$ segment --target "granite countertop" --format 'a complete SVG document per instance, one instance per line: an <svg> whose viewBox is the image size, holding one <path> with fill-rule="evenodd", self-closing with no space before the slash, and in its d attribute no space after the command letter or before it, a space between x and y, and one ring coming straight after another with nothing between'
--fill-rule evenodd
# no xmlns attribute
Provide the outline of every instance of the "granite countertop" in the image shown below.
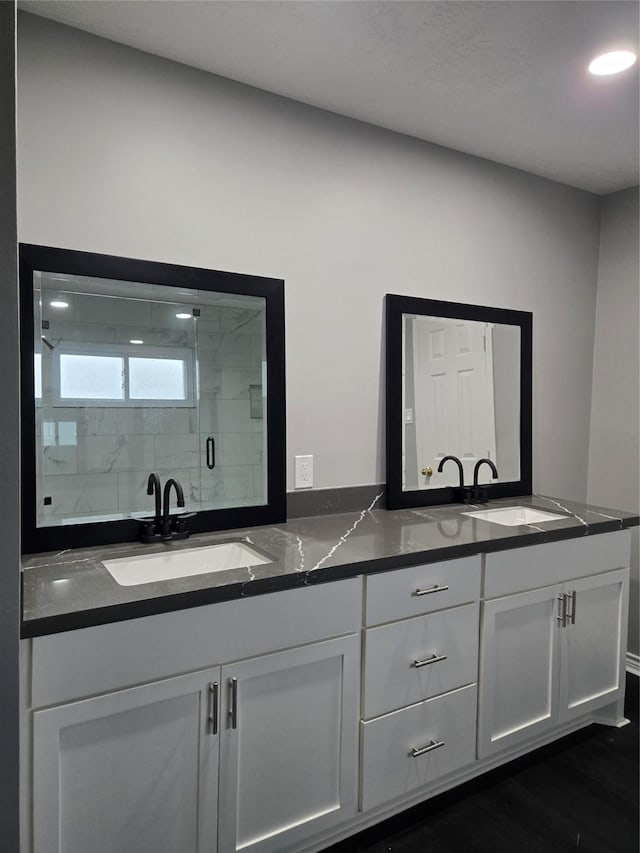
<svg viewBox="0 0 640 853"><path fill-rule="evenodd" d="M639 515L536 495L492 501L483 505L447 505L391 511L377 509L381 494L369 506L358 512L299 518L279 525L201 534L182 541L149 545L130 543L25 556L22 563L23 605L22 637L37 636L286 589L414 565L612 531L640 524ZM101 562L106 559L195 548L231 540L243 540L272 558L272 562L262 565L133 586L119 586ZM510 527L464 516L463 512L519 505L566 515L563 519Z"/></svg>

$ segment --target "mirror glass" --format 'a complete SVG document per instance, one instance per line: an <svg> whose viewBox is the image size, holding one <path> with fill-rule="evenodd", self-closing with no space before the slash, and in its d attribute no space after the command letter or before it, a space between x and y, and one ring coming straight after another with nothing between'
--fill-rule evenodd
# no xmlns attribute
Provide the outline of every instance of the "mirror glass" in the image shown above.
<svg viewBox="0 0 640 853"><path fill-rule="evenodd" d="M460 485L457 466L447 463L439 473L438 466L446 454L456 455L462 461L465 483L472 483L475 463L482 458L492 459L498 470L498 481L520 480L519 438L520 434L520 326L403 313L403 387L402 490L429 489ZM478 470L478 483L494 482L489 466L483 465Z"/></svg>
<svg viewBox="0 0 640 853"><path fill-rule="evenodd" d="M277 394L277 381L268 390L267 336L269 295L212 288L223 282L210 281L205 288L88 275L36 267L30 273L33 319L31 418L33 425L33 497L35 530L47 530L92 525L93 532L110 523L137 520L154 514L154 498L147 495L147 477L154 471L163 483L172 477L180 481L184 494L184 512L198 512L195 530L207 520L204 530L250 523L238 510L267 511L269 504L269 463L278 446L269 444L271 393ZM219 525L213 522L214 515L224 510Z"/></svg>
<svg viewBox="0 0 640 853"><path fill-rule="evenodd" d="M531 313L393 295L386 296L387 354L387 503L388 509L448 502L456 499L455 491L461 485L458 465L447 461L440 473L437 469L445 456L456 456L462 464L465 487L473 484L477 461L488 458L497 467L498 477L494 478L489 464L477 468L477 484L490 486L490 496L499 497L531 493Z"/></svg>

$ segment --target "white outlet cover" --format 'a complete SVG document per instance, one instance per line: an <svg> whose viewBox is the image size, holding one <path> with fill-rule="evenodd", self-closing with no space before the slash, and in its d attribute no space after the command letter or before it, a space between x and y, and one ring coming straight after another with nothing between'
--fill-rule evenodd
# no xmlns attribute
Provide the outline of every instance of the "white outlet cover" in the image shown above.
<svg viewBox="0 0 640 853"><path fill-rule="evenodd" d="M305 489L312 488L313 484L313 455L297 455L295 458L295 476L294 489Z"/></svg>

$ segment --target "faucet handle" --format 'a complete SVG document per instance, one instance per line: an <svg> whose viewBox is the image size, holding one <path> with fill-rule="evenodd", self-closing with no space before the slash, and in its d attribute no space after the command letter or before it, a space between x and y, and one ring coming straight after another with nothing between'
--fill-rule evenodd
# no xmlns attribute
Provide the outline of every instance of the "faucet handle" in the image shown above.
<svg viewBox="0 0 640 853"><path fill-rule="evenodd" d="M467 504L471 503L472 495L472 489L469 487L462 487L455 490L455 500L460 503Z"/></svg>
<svg viewBox="0 0 640 853"><path fill-rule="evenodd" d="M143 543L148 543L154 541L156 534L156 527L157 519L155 518L146 517L140 519L141 524L140 539Z"/></svg>
<svg viewBox="0 0 640 853"><path fill-rule="evenodd" d="M486 503L488 500L488 489L483 486L474 486L472 490L472 501L479 503Z"/></svg>
<svg viewBox="0 0 640 853"><path fill-rule="evenodd" d="M197 512L186 512L188 513L183 513L172 516L174 524L173 538L180 539L188 538L190 535L190 531L187 526L187 519L194 517Z"/></svg>

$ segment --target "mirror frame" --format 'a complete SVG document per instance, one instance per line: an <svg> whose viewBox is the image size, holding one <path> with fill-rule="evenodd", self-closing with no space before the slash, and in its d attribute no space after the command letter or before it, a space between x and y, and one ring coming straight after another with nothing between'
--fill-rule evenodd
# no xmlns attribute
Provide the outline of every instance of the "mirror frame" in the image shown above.
<svg viewBox="0 0 640 853"><path fill-rule="evenodd" d="M267 396L266 405L267 443L267 503L262 505L199 511L189 521L190 532L194 533L279 523L286 521L286 431L284 281L279 279L204 269L172 264L28 244L19 244L20 270L21 400L22 435L21 458L22 554L44 551L134 541L139 538L140 522L137 518L42 527L37 526L36 502L36 430L34 380L34 325L33 272L38 271L63 273L109 279L262 297L266 303ZM153 499L149 497L151 513Z"/></svg>
<svg viewBox="0 0 640 853"><path fill-rule="evenodd" d="M520 364L520 480L488 485L490 498L507 497L532 494L532 314L528 312L389 294L385 295L386 347L386 461L387 483L386 508L392 510L420 506L430 506L455 502L456 487L448 487L418 490L403 490L401 465L403 432L402 413L402 385L403 313L519 326L521 333Z"/></svg>

